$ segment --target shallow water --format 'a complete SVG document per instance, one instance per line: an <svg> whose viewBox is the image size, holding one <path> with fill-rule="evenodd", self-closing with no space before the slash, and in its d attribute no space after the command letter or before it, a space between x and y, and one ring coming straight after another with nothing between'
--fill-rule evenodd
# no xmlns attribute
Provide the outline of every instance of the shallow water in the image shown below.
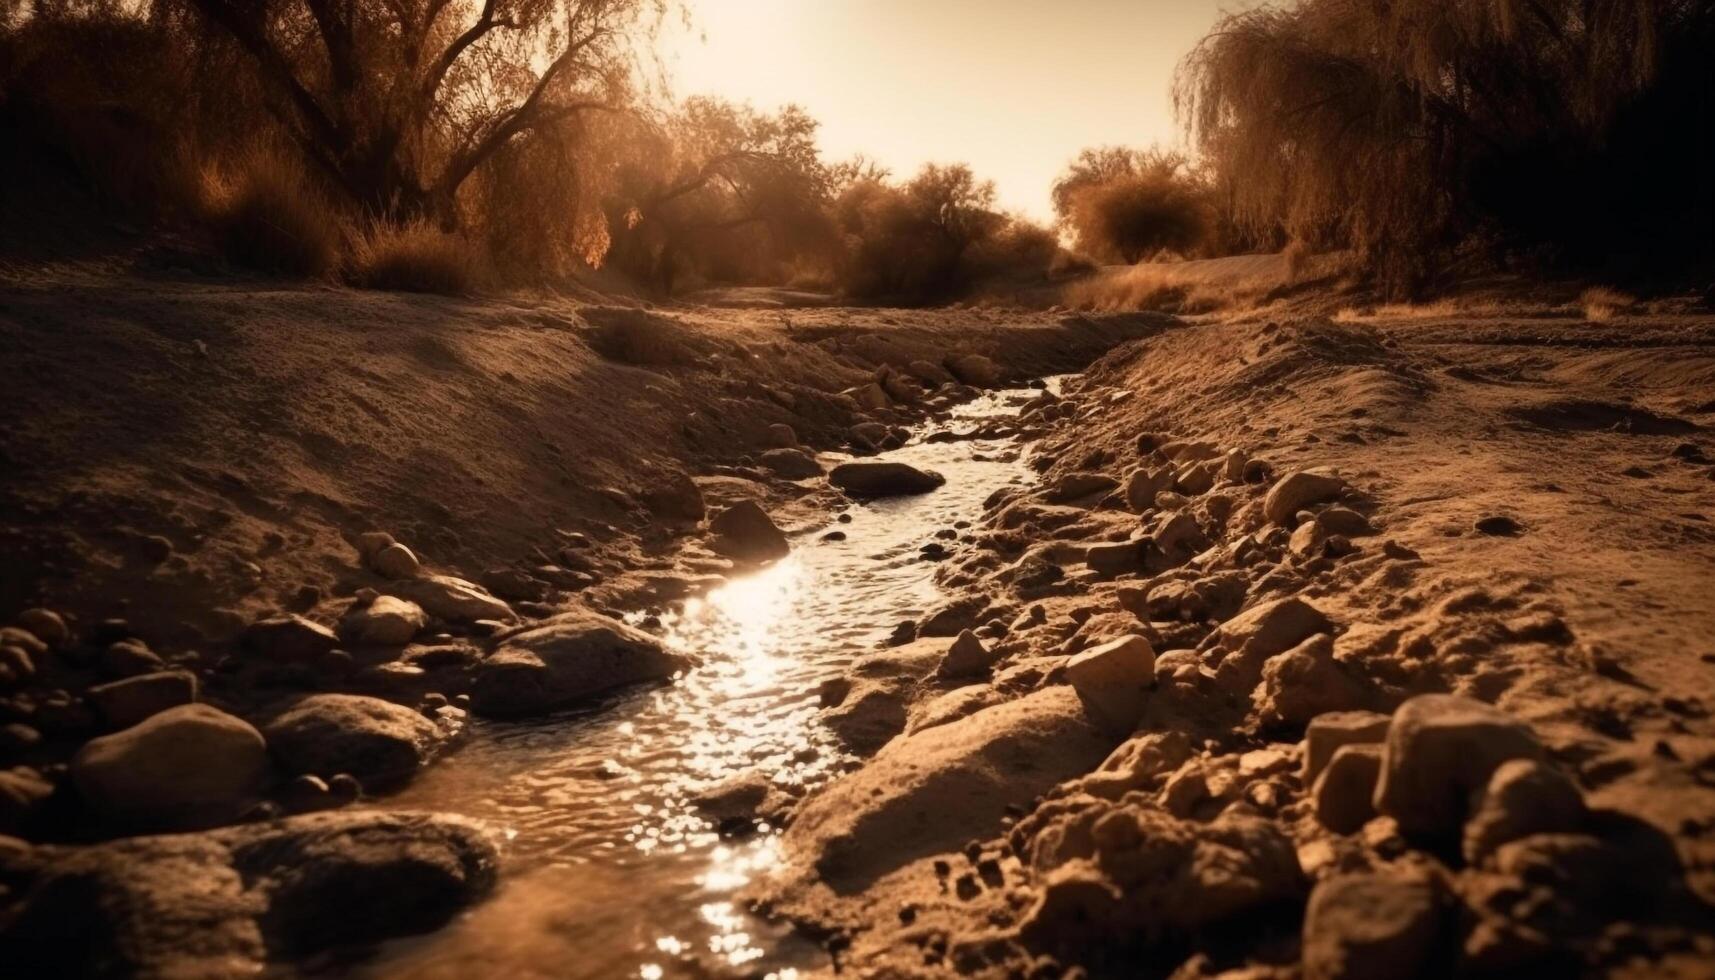
<svg viewBox="0 0 1715 980"><path fill-rule="evenodd" d="M792 556L753 575L731 581L664 621L668 642L699 653L704 664L669 686L627 693L588 711L520 723L473 721L464 748L433 766L388 806L461 813L506 829L502 884L497 895L434 935L394 944L354 973L390 977L790 977L828 963L823 950L782 926L752 915L734 901L734 893L777 858L777 836L770 830L741 841L723 840L688 802L700 789L740 774L760 770L777 783L821 784L850 762L818 719L816 688L884 638L900 621L916 617L939 599L934 563L919 558L917 549L957 521L976 521L994 489L1031 478L1011 440L926 444L921 438L941 428L966 429L977 419L1012 413L1033 391L995 393L959 407L949 422L921 429L912 444L884 456L939 470L948 483L930 494L852 505L843 542L820 541L824 528L795 538Z"/></svg>

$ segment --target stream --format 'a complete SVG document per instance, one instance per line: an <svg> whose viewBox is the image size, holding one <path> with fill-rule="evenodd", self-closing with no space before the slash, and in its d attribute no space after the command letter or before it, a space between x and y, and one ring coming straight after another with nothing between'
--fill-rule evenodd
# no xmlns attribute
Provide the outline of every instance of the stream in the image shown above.
<svg viewBox="0 0 1715 980"><path fill-rule="evenodd" d="M435 934L392 943L348 972L351 976L432 978L495 977L762 977L786 980L828 964L827 952L784 925L750 914L733 895L778 858L778 834L771 828L742 840L723 839L690 802L701 789L746 772L763 772L775 783L815 788L853 763L818 719L817 686L875 647L901 621L917 617L940 598L935 567L917 553L940 530L981 517L983 500L999 487L1031 480L1014 439L925 443L936 430L966 430L981 420L1011 413L1036 391L994 392L954 408L951 419L917 429L910 444L881 456L939 470L948 482L933 493L852 504L843 541L822 541L825 528L795 537L791 556L754 574L736 578L663 619L666 642L699 653L704 664L668 686L630 691L587 710L516 723L472 720L463 748L428 768L408 790L385 801L387 807L428 809L474 817L504 830L501 885L494 896Z"/></svg>

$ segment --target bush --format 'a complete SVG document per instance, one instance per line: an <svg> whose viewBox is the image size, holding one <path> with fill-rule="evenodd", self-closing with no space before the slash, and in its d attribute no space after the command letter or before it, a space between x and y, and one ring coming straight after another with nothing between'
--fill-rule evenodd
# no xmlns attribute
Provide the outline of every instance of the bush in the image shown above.
<svg viewBox="0 0 1715 980"><path fill-rule="evenodd" d="M259 150L246 154L234 170L225 172L213 167L204 172L204 211L225 256L250 268L281 275L315 278L331 275L339 264L343 236L342 218L294 159L282 152Z"/></svg>
<svg viewBox="0 0 1715 980"><path fill-rule="evenodd" d="M427 221L418 221L400 225L381 223L373 226L354 243L347 265L347 279L354 285L374 289L459 295L468 291L475 277L470 243L460 235L443 232Z"/></svg>
<svg viewBox="0 0 1715 980"><path fill-rule="evenodd" d="M1209 233L1210 217L1198 188L1177 174L1148 173L1122 177L1082 189L1074 194L1068 220L1075 232L1078 250L1105 260L1133 264L1162 251L1188 255L1198 249Z"/></svg>
<svg viewBox="0 0 1715 980"><path fill-rule="evenodd" d="M973 279L1002 278L1017 280L1041 279L1049 273L1061 250L1057 239L1051 231L1027 219L1014 215L1007 218L1006 223L991 235L973 244L968 257L969 276Z"/></svg>

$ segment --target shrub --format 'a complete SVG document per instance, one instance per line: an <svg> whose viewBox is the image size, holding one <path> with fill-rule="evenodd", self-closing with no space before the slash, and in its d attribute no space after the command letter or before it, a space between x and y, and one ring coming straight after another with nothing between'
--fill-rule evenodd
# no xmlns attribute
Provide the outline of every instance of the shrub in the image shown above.
<svg viewBox="0 0 1715 980"><path fill-rule="evenodd" d="M1047 275L1061 251L1058 241L1051 230L1014 214L995 232L973 244L968 257L969 276L973 279L1000 277L1017 280L1040 279Z"/></svg>
<svg viewBox="0 0 1715 980"><path fill-rule="evenodd" d="M1210 222L1207 208L1198 191L1188 181L1175 174L1150 173L1122 177L1082 189L1073 195L1069 219L1080 250L1100 258L1132 265L1163 250L1188 256L1199 247L1207 236Z"/></svg>
<svg viewBox="0 0 1715 980"><path fill-rule="evenodd" d="M315 278L330 275L339 264L342 241L342 218L294 159L282 152L259 150L247 153L233 171L211 168L205 171L203 201L204 211L224 254L233 261L257 270L283 275Z"/></svg>
<svg viewBox="0 0 1715 980"><path fill-rule="evenodd" d="M379 223L371 227L354 242L347 264L347 279L354 285L374 289L458 295L468 291L475 277L471 246L468 240L457 234L443 232L429 222L417 221L399 225Z"/></svg>
<svg viewBox="0 0 1715 980"><path fill-rule="evenodd" d="M1578 304L1588 321L1596 323L1606 322L1637 304L1637 299L1630 295L1608 287L1596 286L1585 289L1579 297Z"/></svg>

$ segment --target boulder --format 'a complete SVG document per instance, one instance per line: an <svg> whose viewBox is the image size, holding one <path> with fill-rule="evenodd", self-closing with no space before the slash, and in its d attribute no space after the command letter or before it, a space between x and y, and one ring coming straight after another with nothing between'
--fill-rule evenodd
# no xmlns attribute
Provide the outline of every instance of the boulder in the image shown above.
<svg viewBox="0 0 1715 980"><path fill-rule="evenodd" d="M1174 473L1172 489L1186 496L1195 496L1203 494L1213 487L1220 464L1213 462L1190 463Z"/></svg>
<svg viewBox="0 0 1715 980"><path fill-rule="evenodd" d="M331 629L300 616L293 614L262 619L251 624L242 634L241 643L247 650L275 661L293 663L313 663L337 646L337 638Z"/></svg>
<svg viewBox="0 0 1715 980"><path fill-rule="evenodd" d="M453 576L431 575L414 579L392 582L383 587L382 592L413 602L430 616L452 622L472 623L481 620L512 621L515 617L511 607L476 584Z"/></svg>
<svg viewBox="0 0 1715 980"><path fill-rule="evenodd" d="M1457 835L1463 826L1473 794L1485 788L1496 769L1511 759L1543 760L1545 751L1528 726L1485 703L1454 695L1426 694L1409 699L1394 712L1386 740L1381 777L1376 793L1377 810L1396 819L1403 833L1427 836Z"/></svg>
<svg viewBox="0 0 1715 980"><path fill-rule="evenodd" d="M791 425L783 423L773 423L768 426L767 432L769 445L776 448L791 448L799 445L799 437Z"/></svg>
<svg viewBox="0 0 1715 980"><path fill-rule="evenodd" d="M870 411L879 411L890 407L892 403L890 398L880 384L873 382L848 389L842 393L853 399L860 408Z"/></svg>
<svg viewBox="0 0 1715 980"><path fill-rule="evenodd" d="M1304 470L1291 473L1277 481L1270 489L1264 499L1263 508L1266 519L1276 524L1290 526L1298 512L1312 505L1334 499L1345 488L1345 481L1331 473L1314 470Z"/></svg>
<svg viewBox="0 0 1715 980"><path fill-rule="evenodd" d="M1055 483L1048 495L1049 501L1057 503L1064 503L1111 492L1118 488L1119 484L1117 480L1105 474L1090 472L1076 472L1062 475Z"/></svg>
<svg viewBox="0 0 1715 980"><path fill-rule="evenodd" d="M938 673L944 677L969 676L987 671L993 664L996 658L969 629L961 631L949 647L938 668Z"/></svg>
<svg viewBox="0 0 1715 980"><path fill-rule="evenodd" d="M407 579L416 577L420 572L420 562L413 552L403 544L394 542L374 553L369 560L370 567L377 573L389 579Z"/></svg>
<svg viewBox="0 0 1715 980"><path fill-rule="evenodd" d="M199 687L197 677L188 671L176 670L141 675L90 687L85 693L86 698L109 728L115 730L128 728L168 709L197 701Z"/></svg>
<svg viewBox="0 0 1715 980"><path fill-rule="evenodd" d="M25 829L37 816L54 792L54 786L37 770L23 765L9 769L0 769L0 833L9 833Z"/></svg>
<svg viewBox="0 0 1715 980"><path fill-rule="evenodd" d="M850 440L855 445L875 451L890 435L888 427L880 422L867 421L853 425L849 431Z"/></svg>
<svg viewBox="0 0 1715 980"><path fill-rule="evenodd" d="M1493 772L1463 832L1463 853L1468 863L1476 866L1503 845L1536 834L1576 833L1585 826L1587 811L1581 791L1564 772L1534 759L1520 758L1503 763Z"/></svg>
<svg viewBox="0 0 1715 980"><path fill-rule="evenodd" d="M972 839L983 839L998 831L1009 806L1022 806L1062 782L1093 769L1112 750L1115 740L1091 724L1072 690L1058 685L985 709L952 722L893 739L865 767L838 780L807 801L782 839L792 867L846 894L918 858L959 848Z"/></svg>
<svg viewBox="0 0 1715 980"><path fill-rule="evenodd" d="M1372 711L1337 711L1322 714L1312 719L1307 726L1301 780L1304 786L1312 786L1325 766L1340 747L1352 744L1380 744L1385 740L1391 718L1387 715Z"/></svg>
<svg viewBox="0 0 1715 980"><path fill-rule="evenodd" d="M780 477L791 480L807 479L821 476L824 471L821 464L813 457L800 449L792 448L775 448L761 454L760 461L763 466Z"/></svg>
<svg viewBox="0 0 1715 980"><path fill-rule="evenodd" d="M80 749L71 762L71 776L80 794L98 814L124 824L169 827L206 825L232 819L252 798L268 770L267 750L262 734L241 719L203 704L189 704L165 710L123 731L93 739Z"/></svg>
<svg viewBox="0 0 1715 980"><path fill-rule="evenodd" d="M1020 930L1031 943L1071 952L1090 944L1181 944L1210 927L1300 896L1306 885L1291 839L1271 822L1247 815L1225 814L1207 823L1179 819L1155 807L1134 802L1070 798L1059 806L1046 805L1017 825L1010 842L1043 881L1036 903L1026 911Z"/></svg>
<svg viewBox="0 0 1715 980"><path fill-rule="evenodd" d="M350 694L319 694L300 699L278 713L262 727L271 751L288 772L328 777L347 772L369 788L396 785L410 778L428 757L441 735L437 726L415 710L377 698Z"/></svg>
<svg viewBox="0 0 1715 980"><path fill-rule="evenodd" d="M960 383L981 388L989 388L998 386L1002 378L1002 370L996 362L984 355L969 353L947 357L944 362L946 368Z"/></svg>
<svg viewBox="0 0 1715 980"><path fill-rule="evenodd" d="M1182 766L1193 755L1189 738L1181 731L1150 732L1134 736L1113 752L1101 765L1098 770L1079 781L1078 786L1084 793L1116 801L1132 790L1155 790L1164 778Z"/></svg>
<svg viewBox="0 0 1715 980"><path fill-rule="evenodd" d="M860 498L872 498L926 493L943 485L946 479L939 473L919 469L903 462L893 461L853 461L837 465L829 475L829 482L849 496Z"/></svg>
<svg viewBox="0 0 1715 980"><path fill-rule="evenodd" d="M691 477L683 472L675 470L665 475L660 482L641 493L642 501L651 514L664 521L685 524L697 524L705 518L705 503L700 489Z"/></svg>
<svg viewBox="0 0 1715 980"><path fill-rule="evenodd" d="M1146 542L1133 540L1091 545L1085 550L1085 562L1089 568L1103 575L1117 575L1142 571L1144 567Z"/></svg>
<svg viewBox="0 0 1715 980"><path fill-rule="evenodd" d="M1156 507L1155 501L1157 494L1171 489L1174 481L1173 471L1167 467L1140 467L1130 474L1125 487L1125 492L1128 508L1136 514Z"/></svg>
<svg viewBox="0 0 1715 980"><path fill-rule="evenodd" d="M1307 724L1318 715L1362 709L1370 703L1370 692L1333 657L1333 639L1326 634L1317 634L1289 651L1272 657L1264 664L1261 681L1251 697L1257 716L1264 724L1297 726Z"/></svg>
<svg viewBox="0 0 1715 980"><path fill-rule="evenodd" d="M664 679L693 665L692 658L670 651L649 634L589 610L576 610L558 616L506 638L499 648L477 666L473 681L471 708L480 714L501 717L530 715L568 706L625 685Z"/></svg>
<svg viewBox="0 0 1715 980"><path fill-rule="evenodd" d="M1443 949L1443 901L1440 888L1432 879L1393 870L1335 876L1320 883L1310 895L1303 926L1302 957L1305 980L1404 980L1443 972L1434 966Z"/></svg>
<svg viewBox="0 0 1715 980"><path fill-rule="evenodd" d="M757 562L778 559L790 553L790 546L784 534L762 508L755 501L745 500L732 505L710 520L709 529L713 537L710 545L716 552L739 560Z"/></svg>
<svg viewBox="0 0 1715 980"><path fill-rule="evenodd" d="M1068 660L1065 669L1067 680L1083 701L1091 706L1105 723L1119 730L1131 732L1142 709L1145 693L1154 683L1155 654L1150 641L1134 633L1085 650Z"/></svg>
<svg viewBox="0 0 1715 980"><path fill-rule="evenodd" d="M426 617L422 608L415 603L393 596L377 596L366 606L354 607L341 621L339 633L352 643L397 646L407 644L426 625Z"/></svg>
<svg viewBox="0 0 1715 980"><path fill-rule="evenodd" d="M126 639L111 644L101 653L100 664L104 673L117 677L128 677L163 670L167 664L140 639Z"/></svg>
<svg viewBox="0 0 1715 980"><path fill-rule="evenodd" d="M23 611L17 616L16 623L18 627L29 632L49 648L58 648L67 645L71 638L70 630L62 617L54 611L43 608L31 608Z"/></svg>
<svg viewBox="0 0 1715 980"><path fill-rule="evenodd" d="M1224 691L1239 697L1249 696L1261 679L1262 668L1269 658L1292 649L1315 635L1332 631L1334 624L1319 610L1297 596L1257 604L1223 624L1209 636L1203 645L1219 652L1215 680Z"/></svg>
<svg viewBox="0 0 1715 980"><path fill-rule="evenodd" d="M356 546L362 560L367 565L375 555L396 541L390 533L382 531L361 532L357 539Z"/></svg>
<svg viewBox="0 0 1715 980"><path fill-rule="evenodd" d="M281 970L281 964L330 949L355 947L434 929L489 892L496 878L497 850L487 831L472 822L441 815L346 811L247 824L203 833L130 838L86 846L43 846L30 849L7 870L31 881L0 928L0 957L9 975L34 977L113 976L172 978L254 976Z"/></svg>
<svg viewBox="0 0 1715 980"><path fill-rule="evenodd" d="M1337 749L1313 784L1311 795L1318 819L1328 829L1341 834L1355 833L1377 815L1374 803L1374 796L1382 764L1382 746L1374 744L1348 744Z"/></svg>

